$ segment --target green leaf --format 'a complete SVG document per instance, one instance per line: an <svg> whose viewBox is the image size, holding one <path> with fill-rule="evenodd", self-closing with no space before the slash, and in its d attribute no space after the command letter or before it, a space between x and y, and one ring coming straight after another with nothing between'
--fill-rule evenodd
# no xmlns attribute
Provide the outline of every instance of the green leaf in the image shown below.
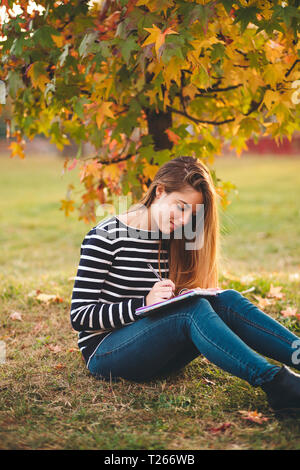
<svg viewBox="0 0 300 470"><path fill-rule="evenodd" d="M33 36L33 41L34 39L35 44L47 48L57 47L52 39L51 35L60 35L55 29L47 25L45 25L38 29L37 29Z"/></svg>
<svg viewBox="0 0 300 470"><path fill-rule="evenodd" d="M231 12L232 7L235 2L231 0L222 0L221 2L223 5L227 13L229 14L230 10Z"/></svg>
<svg viewBox="0 0 300 470"><path fill-rule="evenodd" d="M134 37L131 36L124 41L120 41L119 46L123 57L126 63L128 64L132 52L134 51L138 51L140 48L136 41Z"/></svg>
<svg viewBox="0 0 300 470"><path fill-rule="evenodd" d="M18 72L13 71L9 71L8 76L7 83L8 81L8 92L9 94L12 98L16 98L17 92L20 88L24 88L24 85L22 80Z"/></svg>
<svg viewBox="0 0 300 470"><path fill-rule="evenodd" d="M233 24L240 23L241 23L241 32L243 33L247 27L250 22L255 24L257 23L257 19L256 14L260 12L260 11L257 7L253 6L250 7L242 8L239 8L241 9L235 11L236 18L235 19L233 23Z"/></svg>
<svg viewBox="0 0 300 470"><path fill-rule="evenodd" d="M217 44L213 44L210 56L212 61L218 60L219 59L223 60L223 59L225 55L225 47L224 45L220 43L215 43Z"/></svg>
<svg viewBox="0 0 300 470"><path fill-rule="evenodd" d="M22 37L18 38L16 38L13 42L12 46L10 50L10 54L18 57L22 57L23 53L23 50L26 40Z"/></svg>

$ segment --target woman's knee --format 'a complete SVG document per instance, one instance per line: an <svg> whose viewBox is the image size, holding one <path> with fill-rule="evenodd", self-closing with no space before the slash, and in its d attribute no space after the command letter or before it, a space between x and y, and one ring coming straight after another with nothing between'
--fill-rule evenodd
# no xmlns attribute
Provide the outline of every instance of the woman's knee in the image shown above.
<svg viewBox="0 0 300 470"><path fill-rule="evenodd" d="M234 301L239 299L243 297L243 295L238 291L234 289L228 289L218 294L218 298L222 300L223 301Z"/></svg>
<svg viewBox="0 0 300 470"><path fill-rule="evenodd" d="M190 316L202 316L200 317L206 320L210 317L214 317L216 315L216 311L213 308L208 299L201 297L196 297L193 306L188 313L189 313Z"/></svg>

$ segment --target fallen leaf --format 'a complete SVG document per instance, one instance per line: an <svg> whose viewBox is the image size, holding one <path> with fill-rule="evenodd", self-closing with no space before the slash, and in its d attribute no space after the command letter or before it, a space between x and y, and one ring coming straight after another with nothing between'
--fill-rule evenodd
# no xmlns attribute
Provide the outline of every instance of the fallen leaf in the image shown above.
<svg viewBox="0 0 300 470"><path fill-rule="evenodd" d="M289 307L286 308L288 309L282 310L281 311L282 316L286 317L295 316L296 316L298 319L299 315L297 315L297 308L293 308L289 306Z"/></svg>
<svg viewBox="0 0 300 470"><path fill-rule="evenodd" d="M285 294L281 292L282 286L279 286L275 287L272 283L269 292L267 293L267 297L272 297L278 299L283 299Z"/></svg>
<svg viewBox="0 0 300 470"><path fill-rule="evenodd" d="M266 417L264 417L260 412L259 414L256 410L254 411L239 410L239 413L243 415L242 418L256 423L261 424L265 421L267 421L270 419Z"/></svg>
<svg viewBox="0 0 300 470"><path fill-rule="evenodd" d="M213 434L217 434L217 433L226 431L230 426L231 428L232 423L228 422L224 422L226 423L223 423L219 426L217 427L213 427L209 429L209 432Z"/></svg>
<svg viewBox="0 0 300 470"><path fill-rule="evenodd" d="M36 298L42 302L49 303L50 301L59 302L63 302L63 299L56 295L44 294L41 293L37 295Z"/></svg>
<svg viewBox="0 0 300 470"><path fill-rule="evenodd" d="M14 320L22 321L22 317L20 313L16 311L15 311L11 313L10 316L11 319Z"/></svg>
<svg viewBox="0 0 300 470"><path fill-rule="evenodd" d="M72 348L68 349L68 352L75 352L80 351L76 348Z"/></svg>
<svg viewBox="0 0 300 470"><path fill-rule="evenodd" d="M274 302L274 300L269 299L261 297L262 296L254 295L258 303L258 307L261 309L263 309L267 306L272 305Z"/></svg>
<svg viewBox="0 0 300 470"><path fill-rule="evenodd" d="M61 347L57 345L49 344L48 346L51 351L55 353L61 352L62 350L62 348Z"/></svg>
<svg viewBox="0 0 300 470"><path fill-rule="evenodd" d="M65 365L61 364L63 363L59 363L57 364L53 367L57 369L61 369L65 368Z"/></svg>

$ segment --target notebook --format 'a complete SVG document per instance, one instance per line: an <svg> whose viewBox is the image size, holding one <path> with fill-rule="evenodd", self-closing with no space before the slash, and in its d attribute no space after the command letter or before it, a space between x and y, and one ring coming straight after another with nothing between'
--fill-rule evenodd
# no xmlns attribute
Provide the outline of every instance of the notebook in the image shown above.
<svg viewBox="0 0 300 470"><path fill-rule="evenodd" d="M198 296L214 296L229 289L206 289L196 288L185 292L181 294L166 300L159 302L146 306L137 308L135 313L142 317L149 315L152 311L159 311L163 307L174 304L191 297Z"/></svg>

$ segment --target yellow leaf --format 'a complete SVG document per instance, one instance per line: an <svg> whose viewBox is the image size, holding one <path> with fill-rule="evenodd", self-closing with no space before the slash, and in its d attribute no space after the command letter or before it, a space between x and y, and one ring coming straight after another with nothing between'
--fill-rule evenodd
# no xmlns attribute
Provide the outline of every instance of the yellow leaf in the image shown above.
<svg viewBox="0 0 300 470"><path fill-rule="evenodd" d="M162 72L166 83L166 88L169 89L171 84L171 80L173 80L177 83L178 87L181 87L181 77L182 61L177 57L173 56L170 60L169 62L164 68Z"/></svg>
<svg viewBox="0 0 300 470"><path fill-rule="evenodd" d="M61 48L63 46L64 42L64 38L60 35L61 36L55 35L51 35L51 37L54 42L57 46L59 48Z"/></svg>
<svg viewBox="0 0 300 470"><path fill-rule="evenodd" d="M109 164L111 165L106 165L102 172L102 175L104 179L109 179L114 180L118 178L120 173L120 170L117 164Z"/></svg>
<svg viewBox="0 0 300 470"><path fill-rule="evenodd" d="M99 129L100 129L102 124L106 117L114 118L115 117L113 113L110 109L110 106L114 103L110 102L102 102L102 103L99 109L98 110L96 117L96 122Z"/></svg>
<svg viewBox="0 0 300 470"><path fill-rule="evenodd" d="M165 36L168 34L180 34L170 28L168 28L163 32L155 25L153 23L153 28L143 28L150 33L150 36L146 39L142 45L142 47L143 47L149 44L155 44L155 48L157 56L159 57L160 55L159 48L164 44L165 40Z"/></svg>
<svg viewBox="0 0 300 470"><path fill-rule="evenodd" d="M146 162L144 158L145 163L143 169L143 174L145 177L151 179L152 181L155 175L158 170L158 166L156 165L151 165L147 162Z"/></svg>
<svg viewBox="0 0 300 470"><path fill-rule="evenodd" d="M284 49L284 46L272 40L269 40L265 45L265 53L267 58L269 62L274 63L281 59L282 53Z"/></svg>
<svg viewBox="0 0 300 470"><path fill-rule="evenodd" d="M150 101L149 99L149 104L152 105L152 104L156 104L156 96L158 92L157 89L153 88L155 89L150 90L150 89L145 92L144 94L149 97Z"/></svg>
<svg viewBox="0 0 300 470"><path fill-rule="evenodd" d="M64 210L65 211L65 215L68 216L69 214L69 212L74 211L74 201L72 200L61 200L61 206L60 210Z"/></svg>
<svg viewBox="0 0 300 470"><path fill-rule="evenodd" d="M50 81L46 73L40 73L40 63L35 63L30 65L28 69L27 74L31 79L32 83L35 88L40 88L42 92L43 91L45 90L46 86L46 84ZM36 68L39 67L39 69Z"/></svg>
<svg viewBox="0 0 300 470"><path fill-rule="evenodd" d="M10 156L10 158L15 157L13 156L17 155L22 159L26 158L24 153L22 144L17 142L13 142L7 147L12 150L12 152Z"/></svg>
<svg viewBox="0 0 300 470"><path fill-rule="evenodd" d="M263 102L269 110L272 110L277 103L279 98L279 93L271 90L267 90L264 96Z"/></svg>

